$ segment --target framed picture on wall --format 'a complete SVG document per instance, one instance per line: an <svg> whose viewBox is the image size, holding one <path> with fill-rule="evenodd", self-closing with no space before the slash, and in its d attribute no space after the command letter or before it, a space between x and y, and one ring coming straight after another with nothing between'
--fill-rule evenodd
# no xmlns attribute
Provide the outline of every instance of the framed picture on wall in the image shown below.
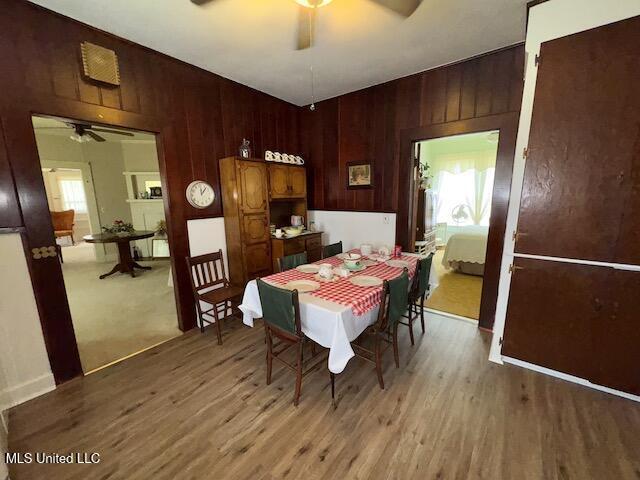
<svg viewBox="0 0 640 480"><path fill-rule="evenodd" d="M373 169L371 163L355 162L347 163L347 189L368 188L372 188L373 184Z"/></svg>

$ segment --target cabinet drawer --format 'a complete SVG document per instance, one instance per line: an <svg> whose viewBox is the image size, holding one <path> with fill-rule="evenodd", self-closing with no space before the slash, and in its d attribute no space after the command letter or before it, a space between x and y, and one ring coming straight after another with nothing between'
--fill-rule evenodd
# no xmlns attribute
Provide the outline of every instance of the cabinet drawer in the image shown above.
<svg viewBox="0 0 640 480"><path fill-rule="evenodd" d="M284 245L284 252L285 256L303 252L306 249L305 244L305 240L306 239L302 238L287 240Z"/></svg>
<svg viewBox="0 0 640 480"><path fill-rule="evenodd" d="M306 242L306 249L307 251L319 248L321 247L321 236L319 235L315 235L312 237L307 239Z"/></svg>

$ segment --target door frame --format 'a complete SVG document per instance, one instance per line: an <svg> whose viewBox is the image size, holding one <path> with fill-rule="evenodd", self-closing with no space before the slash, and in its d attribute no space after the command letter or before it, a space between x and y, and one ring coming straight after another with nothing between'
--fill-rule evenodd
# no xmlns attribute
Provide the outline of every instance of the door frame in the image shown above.
<svg viewBox="0 0 640 480"><path fill-rule="evenodd" d="M178 326L183 331L191 329L195 323L195 315L190 288L184 286L180 266L176 260L176 237L186 236L184 225L174 225L172 220L169 185L167 175L166 152L175 157L175 127L172 119L131 113L96 105L91 105L59 98L53 99L35 94L26 98L22 105L6 106L0 113L1 126L4 133L5 146L17 192L24 225L25 252L47 351L56 384L62 383L83 374L61 268L57 257L33 258L32 249L55 245L55 241L41 169L40 160L31 116L40 116L68 119L109 127L117 127L147 132L155 135L160 175L164 193L163 200L165 215L167 222Z"/></svg>
<svg viewBox="0 0 640 480"><path fill-rule="evenodd" d="M488 330L492 329L495 319L500 271L504 242L518 127L519 111L446 123L412 128L401 131L400 149L400 179L399 192L407 193L400 193L396 234L397 239L405 249L412 251L415 243L415 223L417 219L417 184L414 178L414 144L421 141L457 135L498 130L499 134L489 231L479 319L478 327Z"/></svg>

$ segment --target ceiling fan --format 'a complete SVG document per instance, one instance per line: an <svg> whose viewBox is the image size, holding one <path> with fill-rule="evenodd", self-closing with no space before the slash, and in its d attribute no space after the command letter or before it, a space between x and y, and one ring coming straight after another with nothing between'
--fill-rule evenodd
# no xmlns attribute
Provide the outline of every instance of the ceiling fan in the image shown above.
<svg viewBox="0 0 640 480"><path fill-rule="evenodd" d="M69 122L64 122L66 126L62 127L52 126L46 126L34 127L38 130L45 129L73 129L73 132L70 137L71 139L80 143L84 143L92 139L98 142L105 142L106 139L94 132L106 133L132 137L133 133L109 129L98 127L88 124Z"/></svg>
<svg viewBox="0 0 640 480"><path fill-rule="evenodd" d="M315 12L317 8L330 4L332 0L295 0L299 5L297 34L296 37L296 50L303 50L311 47L313 43L315 20ZM422 0L368 0L391 10L401 16L408 17L415 11L420 4ZM191 0L191 2L197 5L203 5L215 0Z"/></svg>

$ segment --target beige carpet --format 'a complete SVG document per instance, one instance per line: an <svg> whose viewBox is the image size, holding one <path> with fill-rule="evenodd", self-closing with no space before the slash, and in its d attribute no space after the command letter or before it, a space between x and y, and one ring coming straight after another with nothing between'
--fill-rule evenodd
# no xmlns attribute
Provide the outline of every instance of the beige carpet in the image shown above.
<svg viewBox="0 0 640 480"><path fill-rule="evenodd" d="M149 271L138 271L136 279L120 273L100 280L98 276L109 271L114 263L97 263L93 257L93 245L82 243L74 247L63 247L63 273L83 369L87 372L179 335L173 287L168 286L169 270L169 260L157 260L139 263L154 268Z"/></svg>
<svg viewBox="0 0 640 480"><path fill-rule="evenodd" d="M439 285L433 292L425 304L428 308L461 316L477 320L479 316L480 305L482 286L482 277L463 274L446 269L442 264L444 250L438 250L434 257L434 261L438 277Z"/></svg>

